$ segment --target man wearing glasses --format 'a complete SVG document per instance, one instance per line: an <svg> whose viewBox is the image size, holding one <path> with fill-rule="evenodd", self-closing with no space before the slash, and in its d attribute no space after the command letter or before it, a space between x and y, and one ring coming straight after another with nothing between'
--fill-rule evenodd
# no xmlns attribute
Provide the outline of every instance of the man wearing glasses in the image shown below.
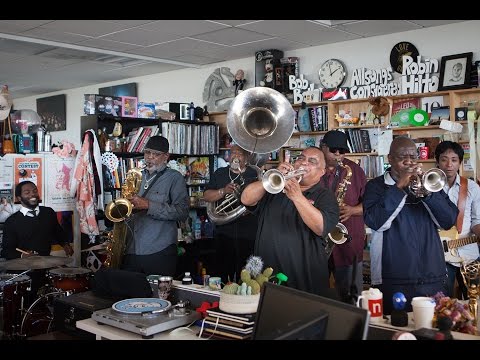
<svg viewBox="0 0 480 360"><path fill-rule="evenodd" d="M329 190L323 188L318 184L325 171L325 159L322 151L317 146L304 149L293 165L285 162L279 163L278 170L284 174L301 168L307 172L300 179L292 177L285 182L284 191L277 194L266 193L261 181L256 181L248 185L242 193L241 200L245 206L256 206L255 212L258 216L258 228L255 246L255 254L263 258L265 266L271 266L275 272L282 272L288 276L287 286L319 295L328 295L328 261L325 251L325 238L338 222L338 206L333 193Z"/></svg>
<svg viewBox="0 0 480 360"><path fill-rule="evenodd" d="M169 141L163 136L153 136L147 142L144 152L145 168L142 173L142 179L139 192L130 200L133 206L133 214L127 224L127 247L126 254L123 260L122 269L130 271L141 272L147 274L154 274L174 276L176 271L177 255L177 221L183 221L188 217L189 201L185 180L181 174L177 171L166 167L169 157Z"/></svg>
<svg viewBox="0 0 480 360"><path fill-rule="evenodd" d="M437 228L449 229L455 224L458 213L458 209L443 190L419 197L412 193L409 188L411 178L421 166L417 161L417 152L416 145L410 138L399 136L392 141L388 157L389 167L384 174L369 181L366 186L363 207L365 224L373 230L370 249L372 285L379 288L383 294L383 313L389 315L393 309L392 298L394 293L402 292L407 300L406 311L412 311L411 301L414 296L434 296L438 291L443 291L446 278L446 268L444 255Z"/></svg>
<svg viewBox="0 0 480 360"><path fill-rule="evenodd" d="M329 260L329 269L333 272L335 280L335 287L341 300L349 303L349 295L354 296L363 290L363 250L365 243L365 229L362 205L363 197L367 180L363 169L354 162L344 157L348 151L347 138L345 133L333 130L326 133L321 142L321 147L326 160L326 171L320 182L321 186L329 189L337 195L337 202L339 185L348 180L346 191L340 210L340 216L339 221L347 228L350 239L342 244L335 245ZM345 165L349 167L352 173L350 179L345 180L347 169ZM355 278L352 285L352 274L355 266ZM351 285L357 286L355 291Z"/></svg>

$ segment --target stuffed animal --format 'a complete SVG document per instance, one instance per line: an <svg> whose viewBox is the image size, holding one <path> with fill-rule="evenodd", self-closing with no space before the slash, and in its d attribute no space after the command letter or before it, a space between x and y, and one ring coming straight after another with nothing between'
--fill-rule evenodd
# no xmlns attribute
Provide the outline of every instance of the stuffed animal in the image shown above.
<svg viewBox="0 0 480 360"><path fill-rule="evenodd" d="M380 97L376 97L369 99L369 102L372 106L371 112L375 115L374 122L374 124L382 122L379 119L383 116L389 115L388 114L390 110L390 105L387 98L382 96L378 96Z"/></svg>
<svg viewBox="0 0 480 360"><path fill-rule="evenodd" d="M273 81L274 77L273 70L273 64L272 64L267 60L266 64L265 65L265 73L264 80L262 81L260 81L260 85L263 86L273 88Z"/></svg>
<svg viewBox="0 0 480 360"><path fill-rule="evenodd" d="M65 140L62 140L61 144L52 148L52 152L60 157L64 158L71 157L75 157L76 153L75 146L71 143Z"/></svg>

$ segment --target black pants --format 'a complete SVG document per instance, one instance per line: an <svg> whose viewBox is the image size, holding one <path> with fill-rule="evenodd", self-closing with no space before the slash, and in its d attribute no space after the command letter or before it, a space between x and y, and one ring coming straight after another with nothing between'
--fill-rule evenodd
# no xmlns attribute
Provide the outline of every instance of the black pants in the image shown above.
<svg viewBox="0 0 480 360"><path fill-rule="evenodd" d="M124 256L122 266L121 264L121 269L135 272L140 272L149 275L153 274L158 275L163 275L174 276L176 271L177 257L177 244L173 244L159 252L148 255L138 255L128 254Z"/></svg>
<svg viewBox="0 0 480 360"><path fill-rule="evenodd" d="M216 269L218 273L213 275L219 275L225 284L228 280L238 282L241 270L245 267L247 258L253 254L257 227L256 218L250 214L245 216L241 216L237 219L230 223L216 228L216 233L215 238L217 253Z"/></svg>

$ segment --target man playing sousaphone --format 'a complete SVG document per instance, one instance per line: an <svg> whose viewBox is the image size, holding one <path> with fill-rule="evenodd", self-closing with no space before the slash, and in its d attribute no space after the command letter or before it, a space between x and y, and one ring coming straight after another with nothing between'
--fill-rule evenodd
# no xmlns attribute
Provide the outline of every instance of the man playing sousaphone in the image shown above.
<svg viewBox="0 0 480 360"><path fill-rule="evenodd" d="M240 273L249 255L253 254L253 248L257 227L257 218L248 211L239 208L244 208L239 199L241 189L253 181L257 180L258 174L252 167L246 165L249 153L237 145L231 146L230 165L217 169L211 177L204 193L204 200L213 204L208 204L212 210L209 214L210 218L215 225L215 239L217 254L217 274L221 276L223 283L229 280L239 279ZM227 198L227 202L223 201Z"/></svg>
<svg viewBox="0 0 480 360"><path fill-rule="evenodd" d="M265 263L288 276L287 286L321 295L327 295L329 287L327 257L325 251L325 238L329 232L333 230L339 219L339 210L333 192L320 186L319 182L325 171L325 160L323 152L317 147L310 147L303 150L296 160L293 165L285 162L280 163L277 170L284 175L285 181L278 181L279 175L273 175L274 181L269 185L265 185L270 191L265 190L263 181L256 181L246 187L242 193L241 202L248 206L256 206L255 212L259 215L258 231L255 246L255 254L261 257ZM278 184L284 182L283 191L272 193L270 189ZM300 174L299 170L303 170L303 175L290 177L291 173Z"/></svg>

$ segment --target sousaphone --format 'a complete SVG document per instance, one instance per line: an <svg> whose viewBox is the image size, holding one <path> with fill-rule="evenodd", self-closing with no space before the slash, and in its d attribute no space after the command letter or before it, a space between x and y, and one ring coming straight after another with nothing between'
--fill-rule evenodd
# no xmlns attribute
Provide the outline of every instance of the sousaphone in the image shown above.
<svg viewBox="0 0 480 360"><path fill-rule="evenodd" d="M246 90L237 95L231 104L227 113L227 130L235 143L252 154L249 159L248 165L257 171L258 180L262 180L262 171L259 167L265 163L268 156L259 154L267 154L280 148L289 140L294 130L295 112L287 99L280 93L273 89L265 87L255 87ZM218 225L229 223L243 214L247 209L240 202L242 188L232 194L228 194L221 202L207 202L207 213L211 221Z"/></svg>

